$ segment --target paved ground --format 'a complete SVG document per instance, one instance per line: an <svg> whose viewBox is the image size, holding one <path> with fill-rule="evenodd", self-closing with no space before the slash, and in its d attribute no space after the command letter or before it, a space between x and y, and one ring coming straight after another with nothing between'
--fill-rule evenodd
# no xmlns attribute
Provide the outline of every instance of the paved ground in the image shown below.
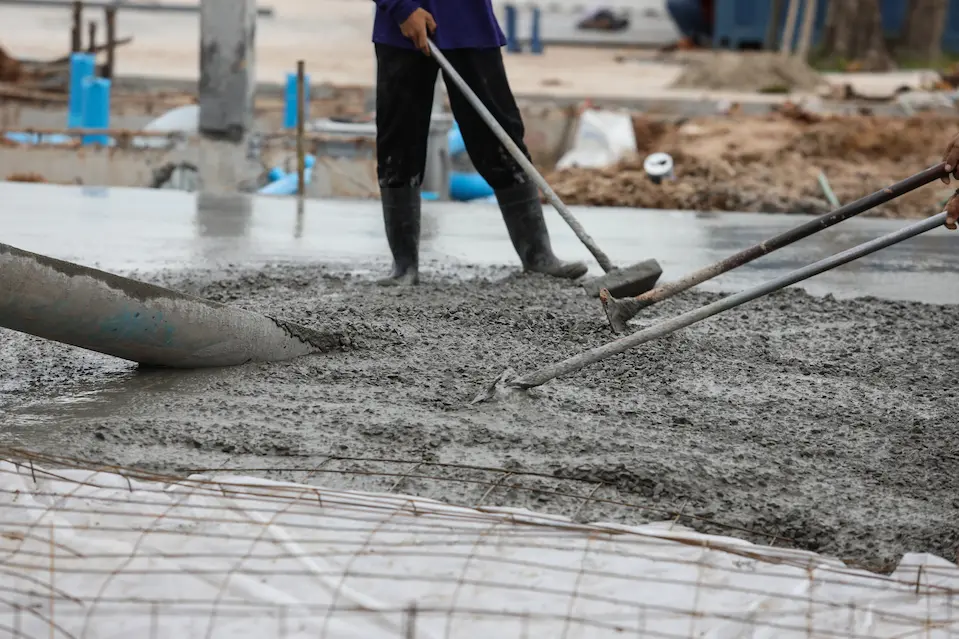
<svg viewBox="0 0 959 639"><path fill-rule="evenodd" d="M0 190L5 205L0 211L4 243L109 270L154 272L160 269L204 269L230 265L254 266L271 262L368 264L386 254L377 202L344 200L307 201L304 213L298 217L294 200L277 198L228 198L228 214L216 198L201 195L199 208L194 195L168 191L58 187L5 183ZM799 215L699 214L689 212L573 207L589 233L617 263L626 264L653 256L662 263L665 280L679 276L811 219ZM814 294L869 295L890 299L959 304L959 290L951 283L959 265L954 236L943 230L918 238L809 281L805 287ZM430 262L494 267L518 264L495 206L484 204L425 204L424 259ZM721 277L706 288L728 291L750 286L902 226L900 221L856 218ZM546 209L556 251L566 256L590 260L590 255L555 212ZM600 274L599 266L590 261L592 272Z"/></svg>

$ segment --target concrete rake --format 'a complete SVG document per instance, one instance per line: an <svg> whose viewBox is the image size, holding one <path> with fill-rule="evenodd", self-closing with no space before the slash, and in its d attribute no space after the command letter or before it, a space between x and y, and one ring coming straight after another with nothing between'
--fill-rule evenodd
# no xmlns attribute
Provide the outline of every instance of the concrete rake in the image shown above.
<svg viewBox="0 0 959 639"><path fill-rule="evenodd" d="M943 212L791 272L750 289L724 298L575 356L519 377L509 368L473 400L473 404L489 400L511 390L529 389L540 386L555 378L566 375L645 343L658 339L703 320L774 292L944 225L948 214Z"/></svg>
<svg viewBox="0 0 959 639"><path fill-rule="evenodd" d="M429 44L431 54L445 73L456 85L515 160L536 184L556 210L594 257L606 274L586 281L582 285L590 296L597 297L603 289L620 296L634 296L652 290L662 273L662 268L654 258L623 268L615 268L610 259L597 245L529 160L432 41Z"/></svg>
<svg viewBox="0 0 959 639"><path fill-rule="evenodd" d="M677 280L648 291L637 296L624 299L616 299L619 295L612 289L600 291L600 298L613 333L620 333L626 331L626 323L641 310L775 251L905 194L945 176L945 165L941 163L908 178L805 223Z"/></svg>

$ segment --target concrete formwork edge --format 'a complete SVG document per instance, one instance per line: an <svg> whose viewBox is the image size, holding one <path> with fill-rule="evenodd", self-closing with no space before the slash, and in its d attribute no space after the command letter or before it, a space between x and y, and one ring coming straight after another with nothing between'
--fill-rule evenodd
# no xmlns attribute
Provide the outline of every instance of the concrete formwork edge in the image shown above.
<svg viewBox="0 0 959 639"><path fill-rule="evenodd" d="M223 367L255 362L281 361L308 354L338 350L351 343L344 335L315 330L253 312L182 294L157 286L26 251L0 243L0 326L17 331L102 353L146 365L179 368Z"/></svg>

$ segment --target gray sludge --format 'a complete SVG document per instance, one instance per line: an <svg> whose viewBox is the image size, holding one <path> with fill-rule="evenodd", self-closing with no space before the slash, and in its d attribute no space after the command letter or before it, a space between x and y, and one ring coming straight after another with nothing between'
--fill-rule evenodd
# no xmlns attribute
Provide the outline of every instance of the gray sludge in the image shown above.
<svg viewBox="0 0 959 639"><path fill-rule="evenodd" d="M370 277L351 276L318 268L279 266L257 271L193 272L155 276L155 282L184 292L354 336L353 350L223 370L135 372L122 362L10 332L0 332L0 443L176 472L199 468L276 468L273 477L358 489L393 490L472 504L524 506L590 520L641 521L687 515L683 522L701 530L819 551L874 569L887 569L904 551L930 551L954 560L959 540L959 405L956 388L958 307L814 297L789 289L509 401L469 407L473 395L509 366L523 372L607 341L611 337L600 306L577 285L496 269L468 282L425 264L423 285L413 290L377 288L371 280L388 266L375 263ZM713 294L690 292L641 313L639 327L715 299ZM534 471L539 477L509 476L476 470L346 460L340 458L399 459ZM459 482L434 481L421 476L438 474ZM647 510L613 504L624 500Z"/></svg>

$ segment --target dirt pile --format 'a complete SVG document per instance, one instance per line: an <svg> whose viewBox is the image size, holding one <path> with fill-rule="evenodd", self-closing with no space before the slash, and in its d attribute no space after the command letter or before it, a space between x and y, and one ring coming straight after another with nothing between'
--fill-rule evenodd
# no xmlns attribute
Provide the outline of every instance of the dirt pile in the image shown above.
<svg viewBox="0 0 959 639"><path fill-rule="evenodd" d="M572 204L672 209L784 212L821 214L831 208L816 178L823 171L841 203L848 202L885 187L939 161L946 141L957 129L954 118L926 115L906 119L865 116L821 117L790 108L781 113L755 117L736 115L692 119L680 124L663 124L638 115L634 123L639 152L637 158L603 169L573 169L554 172L547 178L558 194ZM935 183L866 214L890 217L920 217L932 214L951 189ZM645 176L641 159L653 151L665 151L673 155L677 180L656 185Z"/></svg>
<svg viewBox="0 0 959 639"><path fill-rule="evenodd" d="M707 55L686 56L684 60L685 69L673 84L673 88L684 88L769 93L812 92L826 84L823 78L804 61L793 57L785 57L773 52L711 52Z"/></svg>
<svg viewBox="0 0 959 639"><path fill-rule="evenodd" d="M812 297L797 291L782 292L552 383L526 397L470 406L471 397L509 366L525 372L609 340L602 311L576 284L511 275L506 270L478 271L476 280L436 276L436 265L425 265L424 285L412 291L378 288L370 279L310 266L212 272L193 271L149 279L173 288L317 327L333 327L355 336L356 350L289 362L216 371L134 373L124 362L0 330L0 442L60 454L178 472L188 468L273 468L269 476L340 487L412 493L470 505L529 507L592 521L676 520L703 530L814 550L882 570L906 551L929 551L953 560L959 543L959 423L954 371L959 350L949 328L959 324L959 307ZM447 482L429 482L417 461L491 467L541 474L531 491L511 488L530 479L450 468ZM690 293L647 310L638 320L644 325L716 299L714 294ZM411 459L404 467L374 460ZM375 274L387 266L366 264Z"/></svg>

